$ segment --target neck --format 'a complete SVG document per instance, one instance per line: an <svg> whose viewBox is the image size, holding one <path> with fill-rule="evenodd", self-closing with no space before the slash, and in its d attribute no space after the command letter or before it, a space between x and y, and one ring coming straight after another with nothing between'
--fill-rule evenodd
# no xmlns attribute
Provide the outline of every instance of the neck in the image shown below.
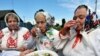
<svg viewBox="0 0 100 56"><path fill-rule="evenodd" d="M79 26L74 30L79 31L83 31L84 30L84 26Z"/></svg>
<svg viewBox="0 0 100 56"><path fill-rule="evenodd" d="M17 32L19 29L20 28L16 29L8 29L12 32L13 31Z"/></svg>

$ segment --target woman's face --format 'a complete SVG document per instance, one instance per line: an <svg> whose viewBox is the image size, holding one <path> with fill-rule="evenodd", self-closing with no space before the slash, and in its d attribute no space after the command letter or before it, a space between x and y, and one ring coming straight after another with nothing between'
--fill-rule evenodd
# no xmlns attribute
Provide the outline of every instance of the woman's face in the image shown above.
<svg viewBox="0 0 100 56"><path fill-rule="evenodd" d="M36 26L42 31L40 32L45 32L46 30L46 17L41 13L37 15L35 21L36 19Z"/></svg>
<svg viewBox="0 0 100 56"><path fill-rule="evenodd" d="M8 16L8 20L7 23L10 30L17 30L18 28L18 20L16 19L12 16Z"/></svg>
<svg viewBox="0 0 100 56"><path fill-rule="evenodd" d="M86 8L79 8L81 9L77 9L77 12L76 10L75 15L73 19L76 21L77 25L77 30L81 30L82 29L85 22L86 17L87 13L87 12Z"/></svg>

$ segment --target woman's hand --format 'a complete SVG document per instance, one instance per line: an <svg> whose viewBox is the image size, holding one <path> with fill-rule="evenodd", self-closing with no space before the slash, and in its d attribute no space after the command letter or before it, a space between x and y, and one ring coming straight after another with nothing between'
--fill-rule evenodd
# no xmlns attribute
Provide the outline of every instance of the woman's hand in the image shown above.
<svg viewBox="0 0 100 56"><path fill-rule="evenodd" d="M32 28L31 32L33 37L36 37L36 29L34 28Z"/></svg>
<svg viewBox="0 0 100 56"><path fill-rule="evenodd" d="M28 49L24 46L21 47L17 49L22 52L23 51L27 50Z"/></svg>
<svg viewBox="0 0 100 56"><path fill-rule="evenodd" d="M24 56L29 53L33 51L32 49L30 50L26 50L20 53L20 56Z"/></svg>
<svg viewBox="0 0 100 56"><path fill-rule="evenodd" d="M64 27L60 30L59 35L61 39L61 35L66 36L64 35L71 33L69 32L70 28L71 27L75 25L76 25L76 21L75 20L71 20L69 21L66 23L65 23Z"/></svg>

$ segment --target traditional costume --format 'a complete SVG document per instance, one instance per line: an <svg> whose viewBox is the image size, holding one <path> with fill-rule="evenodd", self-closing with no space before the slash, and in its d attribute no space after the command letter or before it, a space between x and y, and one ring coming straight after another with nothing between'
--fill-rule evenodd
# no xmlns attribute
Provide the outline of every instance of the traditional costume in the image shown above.
<svg viewBox="0 0 100 56"><path fill-rule="evenodd" d="M65 49L64 47L63 52L64 56L100 56L100 45L99 47L100 39L100 29L91 30L87 32L85 31L78 31L81 33L77 33L74 29L71 29L70 32L69 36L66 34L67 35L62 37L67 37L67 38L63 40L67 42L66 44L64 43L61 44L65 44Z"/></svg>
<svg viewBox="0 0 100 56"><path fill-rule="evenodd" d="M25 47L27 50L28 46L28 42L29 44L32 40L33 42L32 37L28 29L24 27L19 27L18 31L16 31L12 30L12 31L8 29L10 28L7 27L5 28L0 31L0 45L2 52L2 56L19 56L20 52L20 50L18 50L22 47ZM6 18L5 19L5 21L6 23L8 27L8 25L6 21ZM6 16L9 14L10 14L12 13L8 13ZM14 14L16 16L13 12L12 14ZM19 21L19 18L18 19Z"/></svg>

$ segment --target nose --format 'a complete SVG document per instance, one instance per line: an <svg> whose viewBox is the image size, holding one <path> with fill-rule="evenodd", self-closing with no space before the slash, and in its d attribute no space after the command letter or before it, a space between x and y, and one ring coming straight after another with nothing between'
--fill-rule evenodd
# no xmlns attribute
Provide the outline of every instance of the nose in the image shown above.
<svg viewBox="0 0 100 56"><path fill-rule="evenodd" d="M16 23L15 22L11 22L11 25L15 25Z"/></svg>
<svg viewBox="0 0 100 56"><path fill-rule="evenodd" d="M41 22L40 24L39 22L38 27L41 28L42 26Z"/></svg>
<svg viewBox="0 0 100 56"><path fill-rule="evenodd" d="M19 24L15 22L11 22L10 25L14 26Z"/></svg>
<svg viewBox="0 0 100 56"><path fill-rule="evenodd" d="M77 23L80 19L81 18L77 17L76 21Z"/></svg>

